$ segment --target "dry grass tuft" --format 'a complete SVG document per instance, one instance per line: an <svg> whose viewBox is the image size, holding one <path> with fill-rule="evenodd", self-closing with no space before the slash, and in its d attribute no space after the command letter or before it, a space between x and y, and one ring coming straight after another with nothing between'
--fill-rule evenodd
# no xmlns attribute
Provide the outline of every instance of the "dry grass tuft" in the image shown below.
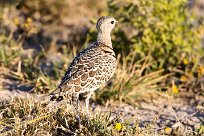
<svg viewBox="0 0 204 136"><path fill-rule="evenodd" d="M61 106L57 108L48 108L46 103L35 102L31 97L22 99L18 98L14 98L10 101L5 101L1 102L0 111L0 134L3 135L123 135L144 134L142 133L148 134L152 134L146 130L143 130L139 128L137 123L131 124L127 121L120 122L120 117L110 118L112 113L106 113L98 111L95 113L93 113L90 119L90 125L87 124L87 119L84 113L82 111L80 116L82 121L80 125L78 123L75 117L76 117L75 111L73 107L68 104Z"/></svg>
<svg viewBox="0 0 204 136"><path fill-rule="evenodd" d="M118 62L118 65L115 76L112 80L111 85L103 88L99 90L96 96L96 99L102 99L108 101L108 104L111 100L113 102L116 100L122 101L133 105L137 104L138 101L141 100L149 101L151 97L156 98L156 97L164 95L163 93L158 92L158 90L162 90L168 87L165 84L166 79L171 75L169 74L163 75L163 70L159 70L154 72L148 72L148 68L153 64L148 56L136 62L134 62L134 54L129 55L131 56L123 57L122 62ZM120 60L120 54L117 59ZM133 58L131 59L129 61L129 58Z"/></svg>

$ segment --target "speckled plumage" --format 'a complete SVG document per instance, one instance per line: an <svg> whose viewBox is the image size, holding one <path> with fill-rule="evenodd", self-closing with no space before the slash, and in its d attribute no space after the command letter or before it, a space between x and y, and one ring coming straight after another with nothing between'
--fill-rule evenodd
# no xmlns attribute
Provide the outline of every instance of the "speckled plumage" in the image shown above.
<svg viewBox="0 0 204 136"><path fill-rule="evenodd" d="M76 92L83 93L89 91L95 90L108 81L112 76L115 70L116 66L116 58L113 49L106 45L105 44L96 42L95 44L79 53L72 62L60 84L57 90L56 89L53 93L58 95L61 96L66 94L67 93L72 92Z"/></svg>
<svg viewBox="0 0 204 136"><path fill-rule="evenodd" d="M116 57L112 47L112 44L110 34L112 30L115 26L116 21L114 18L108 17L101 17L97 22L96 28L97 28L98 33L98 37L96 42L91 46L85 49L78 54L74 59L70 65L61 82L58 87L55 91L51 93L51 100L53 100L60 101L66 94L73 93L80 94L78 93L90 92L90 94L95 90L105 83L113 76L116 66ZM90 97L89 95L86 101L87 102ZM86 104L87 108L87 112L88 111L88 107Z"/></svg>

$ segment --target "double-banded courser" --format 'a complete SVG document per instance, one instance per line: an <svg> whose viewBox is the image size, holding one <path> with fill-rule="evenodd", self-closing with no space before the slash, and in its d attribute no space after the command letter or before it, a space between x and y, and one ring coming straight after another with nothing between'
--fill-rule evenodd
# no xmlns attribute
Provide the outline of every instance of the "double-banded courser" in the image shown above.
<svg viewBox="0 0 204 136"><path fill-rule="evenodd" d="M89 114L89 100L94 90L95 90L107 82L113 75L116 68L116 58L115 54L113 50L111 38L110 34L113 28L114 28L117 21L113 18L109 17L102 16L104 17L99 18L96 25L97 30L98 34L97 36L97 40L94 44L80 52L74 59L70 65L57 89L51 93L51 100L54 101L59 101L65 98L67 94L72 93L76 94L76 100L77 98L76 104L77 112L78 110L78 98L80 93L84 93L86 92L90 93L88 94L85 102L86 104L86 111L88 116Z"/></svg>

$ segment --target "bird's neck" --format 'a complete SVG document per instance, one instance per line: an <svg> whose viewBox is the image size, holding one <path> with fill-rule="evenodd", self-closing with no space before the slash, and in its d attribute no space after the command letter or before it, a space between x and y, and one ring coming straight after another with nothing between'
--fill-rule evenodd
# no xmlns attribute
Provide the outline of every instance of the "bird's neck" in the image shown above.
<svg viewBox="0 0 204 136"><path fill-rule="evenodd" d="M97 40L97 42L99 42L111 47L112 49L112 43L110 33L106 32L108 33L98 33Z"/></svg>

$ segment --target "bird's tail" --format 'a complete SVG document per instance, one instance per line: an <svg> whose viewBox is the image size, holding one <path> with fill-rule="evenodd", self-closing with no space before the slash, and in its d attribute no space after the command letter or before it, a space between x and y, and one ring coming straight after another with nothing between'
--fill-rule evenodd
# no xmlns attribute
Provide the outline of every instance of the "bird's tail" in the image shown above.
<svg viewBox="0 0 204 136"><path fill-rule="evenodd" d="M71 88L70 90L67 90L66 86L60 86L58 87L53 91L49 94L50 98L50 101L60 101L64 99L64 97L67 97L65 95L71 94L72 90L71 92ZM68 91L65 91L66 90Z"/></svg>
<svg viewBox="0 0 204 136"><path fill-rule="evenodd" d="M62 91L61 92L62 88L61 87L57 87L56 89L49 94L50 98L50 101L62 101L60 100L64 97L60 96L60 95Z"/></svg>

